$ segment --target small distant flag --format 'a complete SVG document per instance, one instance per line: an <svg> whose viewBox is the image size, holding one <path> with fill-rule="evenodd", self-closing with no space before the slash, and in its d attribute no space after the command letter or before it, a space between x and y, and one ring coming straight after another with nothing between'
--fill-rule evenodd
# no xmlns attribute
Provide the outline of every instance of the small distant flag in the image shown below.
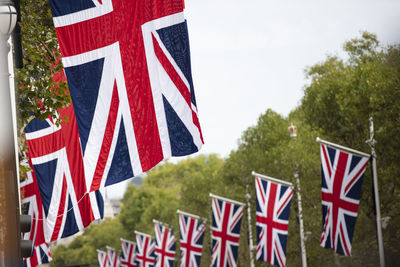
<svg viewBox="0 0 400 267"><path fill-rule="evenodd" d="M286 263L286 247L291 200L293 195L293 187L289 185L285 185L264 179L262 177L255 175L256 199L256 218L257 238L256 259L259 261L264 261L274 265L283 267Z"/></svg>
<svg viewBox="0 0 400 267"><path fill-rule="evenodd" d="M153 241L152 243L151 237L150 235L135 231L136 237L136 257L137 267L153 267L155 262L155 258L154 253L155 245Z"/></svg>
<svg viewBox="0 0 400 267"><path fill-rule="evenodd" d="M178 210L179 215L180 233L180 242L181 260L180 267L199 267L202 254L203 240L206 226L205 224L205 220L202 221L199 216L191 214Z"/></svg>
<svg viewBox="0 0 400 267"><path fill-rule="evenodd" d="M99 250L97 250L98 256L98 263L99 267L109 267L108 264L109 264L108 261L108 256L106 252Z"/></svg>
<svg viewBox="0 0 400 267"><path fill-rule="evenodd" d="M123 267L137 267L136 260L135 262L136 256L135 252L136 248L136 243L121 238L121 249L120 266Z"/></svg>
<svg viewBox="0 0 400 267"><path fill-rule="evenodd" d="M211 194L212 202L212 226L211 230L212 238L212 245L211 266L216 267L223 267L227 266L236 267L237 265L236 261L237 261L239 241L241 220L243 213L244 203L239 202Z"/></svg>
<svg viewBox="0 0 400 267"><path fill-rule="evenodd" d="M106 249L107 247L108 264L108 267L120 267L119 256L117 252L111 247L107 246Z"/></svg>
<svg viewBox="0 0 400 267"><path fill-rule="evenodd" d="M153 220L155 227L155 254L156 258L155 267L172 267L174 264L176 248L176 240L171 228L160 222L156 220Z"/></svg>
<svg viewBox="0 0 400 267"><path fill-rule="evenodd" d="M323 223L323 228L320 245L325 248L330 248L339 254L351 256L352 239L358 211L364 172L365 171L370 157L357 155L337 149L321 143L320 148L322 176L322 201Z"/></svg>

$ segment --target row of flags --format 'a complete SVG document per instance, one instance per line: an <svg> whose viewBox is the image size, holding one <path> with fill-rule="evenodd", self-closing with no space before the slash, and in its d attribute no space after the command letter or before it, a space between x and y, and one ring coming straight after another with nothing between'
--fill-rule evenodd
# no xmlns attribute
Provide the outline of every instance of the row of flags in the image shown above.
<svg viewBox="0 0 400 267"><path fill-rule="evenodd" d="M358 209L363 176L370 158L352 154L321 143L322 188L323 232L322 230L320 245L325 248L329 248L340 254L351 256L351 245ZM291 184L274 178L254 173L255 177L256 201L256 230L257 244L255 252L257 261L267 262L273 265L280 266L286 266L286 249L291 201L295 190ZM237 266L241 221L245 204L240 202L216 195L210 194L212 211L211 236L211 259L210 266L216 267ZM135 231L137 240L136 249L131 249L129 254L122 240L122 255L118 265L114 265L116 253L98 251L99 255L99 262L108 263L104 267L132 266L143 267L157 266L166 267L174 265L176 244L172 229L164 224L154 220L155 226L155 244L151 240L151 236ZM205 229L205 219L199 224L199 217L178 211L181 237L181 248L180 267L192 267L199 266L202 253L202 242ZM131 265L122 265L121 262L127 262L127 258ZM104 261L104 255L108 255L108 261Z"/></svg>
<svg viewBox="0 0 400 267"><path fill-rule="evenodd" d="M108 0L75 1L49 0L61 52L65 75L59 79L67 80L72 101L71 105L59 110L60 118L69 118L58 124L56 117L42 121L34 118L25 128L29 161L32 170L21 185L24 198L22 202L33 219L33 230L24 237L34 240L35 256L24 261L26 265L31 266L51 259L48 247L49 243L71 235L88 226L91 222L102 218L104 206L101 189L138 175L149 170L166 157L188 155L198 151L203 143L192 79L187 24L183 13L184 1L168 0L136 1ZM321 245L346 255L351 254L351 241L357 212L363 174L368 160L327 147L321 148L323 175L322 183L323 225ZM256 258L284 267L290 201L294 189L278 184L274 185L261 179L256 183L257 197L257 237L260 241L257 246ZM212 266L235 266L240 232L240 224L243 213L243 203L213 196L212 205ZM182 248L183 254L191 249L192 243ZM182 261L194 263L193 257L189 256ZM160 228L158 232L161 238L166 230ZM144 237L140 244L148 244Z"/></svg>
<svg viewBox="0 0 400 267"><path fill-rule="evenodd" d="M165 267L174 265L176 250L176 240L171 227L161 222L154 220L155 229L154 233L155 239L153 242L150 235L135 230L136 239L136 243L131 241L127 240L121 238L121 252L120 257L113 248L107 246L107 251L97 250L98 256L98 262L100 267L137 267L141 266L146 267L154 266ZM200 260L202 252L203 241L205 229L205 220L195 215L179 211L179 214L181 254L180 266L200 266Z"/></svg>
<svg viewBox="0 0 400 267"><path fill-rule="evenodd" d="M198 151L203 143L192 79L187 24L183 13L184 1L158 0L136 2L116 0L65 1L61 0L49 0L61 54L64 71L51 77L57 82L67 80L72 104L59 110L59 118L63 120L60 125L57 118L49 118L44 121L33 119L25 128L29 162L32 172L28 172L26 181L20 184L26 212L32 215L34 228L25 237L34 241L34 256L25 260L26 265L32 266L51 258L48 247L49 243L74 234L86 227L93 221L103 219L104 205L101 190L105 187L133 177L149 170L165 158L188 155Z"/></svg>

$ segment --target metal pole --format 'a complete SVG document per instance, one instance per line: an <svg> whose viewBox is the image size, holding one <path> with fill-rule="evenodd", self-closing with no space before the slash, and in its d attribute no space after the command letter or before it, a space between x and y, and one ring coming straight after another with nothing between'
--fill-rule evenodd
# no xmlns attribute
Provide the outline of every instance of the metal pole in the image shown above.
<svg viewBox="0 0 400 267"><path fill-rule="evenodd" d="M19 227L19 213L17 187L17 181L13 129L10 90L8 56L10 49L8 42L9 34L0 33L0 266L22 266L22 259L20 249L20 243L21 235ZM0 1L0 6L4 5L6 1Z"/></svg>
<svg viewBox="0 0 400 267"><path fill-rule="evenodd" d="M296 177L297 192L298 206L299 212L299 216L300 236L301 247L302 261L302 265L303 267L307 267L306 250L304 240L304 230L302 212L301 196L300 191L300 185L299 176L297 172L295 172L294 175L295 179Z"/></svg>
<svg viewBox="0 0 400 267"><path fill-rule="evenodd" d="M371 149L372 160L373 182L374 188L375 202L376 212L377 230L378 244L380 259L380 265L381 267L385 267L384 246L383 248L382 229L381 223L380 204L379 196L378 183L377 173L376 160L376 156L375 147L376 141L374 138L374 130L373 119L374 118L370 117L370 139L365 142L370 145Z"/></svg>
<svg viewBox="0 0 400 267"><path fill-rule="evenodd" d="M251 224L251 217L250 200L251 196L249 192L248 191L248 185L246 185L246 196L245 194L246 200L247 209L248 223L249 241L249 245L250 263L250 267L254 267L254 258L253 253L254 249L252 233Z"/></svg>
<svg viewBox="0 0 400 267"><path fill-rule="evenodd" d="M294 171L294 176L296 180L298 205L299 215L300 238L301 247L302 261L302 265L303 267L307 267L306 250L304 240L305 242L304 234L304 230L302 212L301 198L300 189L300 183L299 176L297 170L297 165L296 163L295 173ZM295 140L296 140L297 134L297 128L292 123L290 127L289 125L288 131L289 129L290 137Z"/></svg>

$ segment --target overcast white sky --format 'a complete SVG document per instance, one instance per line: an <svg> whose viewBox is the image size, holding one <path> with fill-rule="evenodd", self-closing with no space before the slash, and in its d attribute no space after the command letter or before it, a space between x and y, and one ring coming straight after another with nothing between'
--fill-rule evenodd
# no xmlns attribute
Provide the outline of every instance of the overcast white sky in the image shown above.
<svg viewBox="0 0 400 267"><path fill-rule="evenodd" d="M366 30L377 35L382 44L391 44L400 42L400 0L306 0L298 1L281 0L277 1L265 0L185 0L185 13L188 23L192 63L192 72L200 121L205 142L200 152L194 155L216 153L226 158L231 150L236 149L238 140L245 129L256 124L258 117L269 108L285 116L297 106L302 96L305 83L304 72L305 68L325 59L328 54L344 55L341 49L344 41L360 36L360 31ZM119 190L107 189L109 198L121 196L121 185L118 185Z"/></svg>

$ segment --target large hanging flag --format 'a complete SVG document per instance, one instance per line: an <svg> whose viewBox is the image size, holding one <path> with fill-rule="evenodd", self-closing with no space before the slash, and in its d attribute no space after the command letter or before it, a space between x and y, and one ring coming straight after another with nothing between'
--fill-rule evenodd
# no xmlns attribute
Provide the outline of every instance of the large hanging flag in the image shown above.
<svg viewBox="0 0 400 267"><path fill-rule="evenodd" d="M37 182L44 211L43 215L44 219L43 224L45 241L49 243L58 239L72 235L90 224L93 220L102 218L103 214L103 200L100 191L87 193L78 132L74 117L72 106L60 110L61 117L68 117L70 121L64 121L58 126L50 119L43 121L39 119L34 119L25 127L25 134L28 146L29 155L36 177Z"/></svg>
<svg viewBox="0 0 400 267"><path fill-rule="evenodd" d="M201 222L201 220L199 216L180 211L178 210L179 215L180 233L180 242L181 260L180 267L199 267L202 254L203 240L206 226L205 221Z"/></svg>
<svg viewBox="0 0 400 267"><path fill-rule="evenodd" d="M34 247L33 254L31 257L27 258L24 259L24 267L35 267L39 265L49 263L52 259L49 246L46 242L42 244Z"/></svg>
<svg viewBox="0 0 400 267"><path fill-rule="evenodd" d="M130 178L150 169L164 158L187 155L198 151L203 144L203 140L199 123L191 73L190 54L186 20L183 13L183 1L169 0L137 1L107 0L78 1L50 0L50 3L66 74L80 133L88 189L93 190Z"/></svg>
<svg viewBox="0 0 400 267"><path fill-rule="evenodd" d="M322 144L321 143L320 149L322 172L322 201L323 223L323 229L320 243L321 247L330 248L339 254L351 256L351 245L359 204L363 179L363 175L366 169L370 157L356 155Z"/></svg>
<svg viewBox="0 0 400 267"><path fill-rule="evenodd" d="M224 267L228 266L233 267L237 266L236 260L237 261L240 231L241 220L243 213L244 203L239 202L211 194L212 200L212 226L211 230L212 244L211 266L216 267Z"/></svg>
<svg viewBox="0 0 400 267"><path fill-rule="evenodd" d="M174 263L176 248L176 240L171 228L160 222L156 220L153 220L155 227L155 254L156 258L155 265L157 267L173 267Z"/></svg>
<svg viewBox="0 0 400 267"><path fill-rule="evenodd" d="M120 267L119 255L118 254L112 247L106 246L107 250L108 266L109 267Z"/></svg>
<svg viewBox="0 0 400 267"><path fill-rule="evenodd" d="M123 267L137 267L136 260L136 256L135 252L136 248L136 243L121 238L121 249L120 266Z"/></svg>
<svg viewBox="0 0 400 267"><path fill-rule="evenodd" d="M97 250L98 256L98 266L101 267L109 267L108 256L106 252L99 250Z"/></svg>
<svg viewBox="0 0 400 267"><path fill-rule="evenodd" d="M286 262L286 247L291 200L293 195L293 187L289 185L285 185L264 179L259 176L255 176L256 198L256 220L257 238L256 259L259 261L264 261L277 266L285 266Z"/></svg>
<svg viewBox="0 0 400 267"><path fill-rule="evenodd" d="M154 242L152 242L151 237L152 236L136 231L135 230L136 238L136 257L137 267L150 267L154 266L155 260L154 252L155 246Z"/></svg>

